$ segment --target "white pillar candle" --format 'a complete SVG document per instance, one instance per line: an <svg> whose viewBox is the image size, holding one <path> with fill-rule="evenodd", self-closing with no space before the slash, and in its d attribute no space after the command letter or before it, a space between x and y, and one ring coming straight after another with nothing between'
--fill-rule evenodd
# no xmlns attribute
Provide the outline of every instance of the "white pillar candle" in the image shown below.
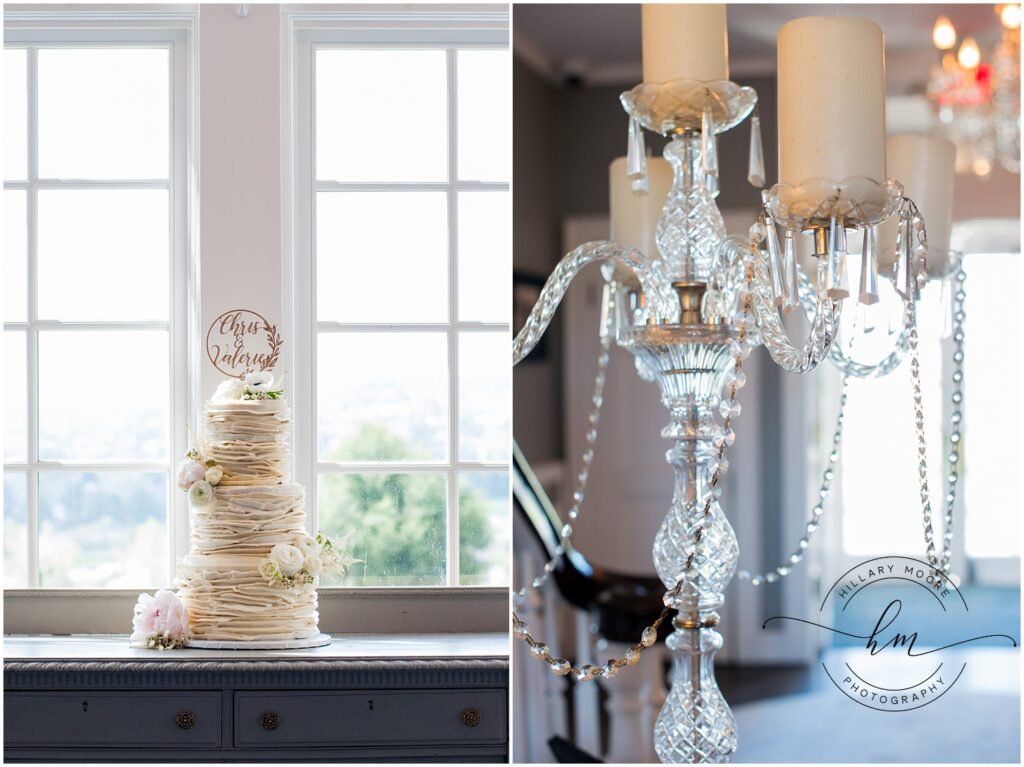
<svg viewBox="0 0 1024 767"><path fill-rule="evenodd" d="M948 253L953 211L956 146L943 137L906 134L889 136L886 143L887 173L903 185L905 194L914 201L924 219L929 251L927 255L928 273L933 276L944 275L949 268ZM880 242L879 269L891 271L895 258L896 236L896 216L883 225Z"/></svg>
<svg viewBox="0 0 1024 767"><path fill-rule="evenodd" d="M637 194L632 191L632 182L627 176L627 157L619 157L609 165L610 213L610 239L637 249L651 260L659 257L655 237L655 230L667 197L672 185L673 175L670 163L663 158L647 157L647 168L649 191L645 194Z"/></svg>
<svg viewBox="0 0 1024 767"><path fill-rule="evenodd" d="M681 78L688 78L705 81L728 79L728 52L726 22L726 6L722 4L687 4L683 5L645 4L641 6L642 32L643 81L647 83L658 83Z"/></svg>
<svg viewBox="0 0 1024 767"><path fill-rule="evenodd" d="M793 20L782 27L778 36L779 181L795 186L814 177L838 181L862 175L878 181L885 180L885 91L883 35L879 26L869 19L847 17L806 17Z"/></svg>

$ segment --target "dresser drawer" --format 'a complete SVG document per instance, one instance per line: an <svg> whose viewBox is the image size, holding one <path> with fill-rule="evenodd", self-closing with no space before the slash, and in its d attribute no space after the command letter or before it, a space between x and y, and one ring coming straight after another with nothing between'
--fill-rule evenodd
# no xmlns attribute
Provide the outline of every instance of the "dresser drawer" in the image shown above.
<svg viewBox="0 0 1024 767"><path fill-rule="evenodd" d="M239 747L292 747L297 745L336 746L380 744L455 744L504 743L507 739L507 691L498 689L471 690L358 692L301 691L277 693L235 692L235 745Z"/></svg>
<svg viewBox="0 0 1024 767"><path fill-rule="evenodd" d="M151 746L182 748L208 748L221 746L221 695L216 692L84 692L6 692L4 696L4 738L6 746L45 746L52 747L95 746Z"/></svg>

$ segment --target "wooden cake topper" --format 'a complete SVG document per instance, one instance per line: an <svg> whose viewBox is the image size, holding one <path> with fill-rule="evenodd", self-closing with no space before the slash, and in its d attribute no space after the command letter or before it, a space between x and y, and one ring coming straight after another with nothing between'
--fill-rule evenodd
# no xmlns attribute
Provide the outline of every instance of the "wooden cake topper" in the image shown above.
<svg viewBox="0 0 1024 767"><path fill-rule="evenodd" d="M265 318L255 311L247 309L233 309L222 314L212 322L206 336L206 346L208 357L218 371L230 377L241 379L248 373L272 370L277 363L283 342L275 325L270 325Z"/></svg>

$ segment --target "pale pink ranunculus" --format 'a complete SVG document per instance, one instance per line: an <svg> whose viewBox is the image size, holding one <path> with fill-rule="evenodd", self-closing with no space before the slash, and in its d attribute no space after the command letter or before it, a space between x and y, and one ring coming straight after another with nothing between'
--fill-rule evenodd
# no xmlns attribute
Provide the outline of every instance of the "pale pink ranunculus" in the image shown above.
<svg viewBox="0 0 1024 767"><path fill-rule="evenodd" d="M191 459L185 459L179 465L177 477L177 483L180 489L186 490L195 482L205 478L206 469L203 465L196 461Z"/></svg>
<svg viewBox="0 0 1024 767"><path fill-rule="evenodd" d="M176 593L166 589L157 591L155 595L144 593L140 595L134 609L133 624L133 632L130 641L134 643L143 643L153 635L165 636L172 639L186 639L189 634L189 622L186 606Z"/></svg>

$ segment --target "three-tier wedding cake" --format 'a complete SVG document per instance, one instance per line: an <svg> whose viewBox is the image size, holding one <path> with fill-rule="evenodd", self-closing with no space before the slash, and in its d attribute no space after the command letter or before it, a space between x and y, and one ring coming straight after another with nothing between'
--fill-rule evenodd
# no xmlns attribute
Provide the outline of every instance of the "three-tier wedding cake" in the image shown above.
<svg viewBox="0 0 1024 767"><path fill-rule="evenodd" d="M291 482L289 449L290 409L270 374L256 374L223 382L205 408L202 440L179 468L178 485L189 494L191 542L189 554L178 564L177 595L167 591L141 597L135 611L133 643L147 647L206 646L310 647L329 642L329 638L319 632L316 587L321 573L342 571L355 561L344 557L328 538L307 534L303 486Z"/></svg>

